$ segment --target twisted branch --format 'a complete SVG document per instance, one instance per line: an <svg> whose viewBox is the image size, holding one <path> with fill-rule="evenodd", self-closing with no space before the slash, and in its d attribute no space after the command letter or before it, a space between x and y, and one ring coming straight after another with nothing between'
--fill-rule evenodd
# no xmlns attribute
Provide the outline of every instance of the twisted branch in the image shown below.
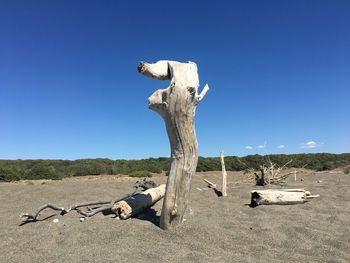
<svg viewBox="0 0 350 263"><path fill-rule="evenodd" d="M134 186L134 190L130 193L122 197L117 197L107 201L96 201L80 203L74 205L66 209L63 207L59 207L53 204L48 203L38 208L36 212L32 214L26 213L20 215L22 221L21 225L31 222L41 221L47 219L46 218L39 220L38 217L42 211L47 209L51 209L55 211L60 211L60 215L62 216L74 210L85 218L82 219L86 219L91 217L98 213L102 212L106 212L110 211L114 204L118 202L126 199L133 196L139 192L152 188L158 185L152 181L148 181L145 179L142 181L137 181ZM89 207L94 205L94 208Z"/></svg>

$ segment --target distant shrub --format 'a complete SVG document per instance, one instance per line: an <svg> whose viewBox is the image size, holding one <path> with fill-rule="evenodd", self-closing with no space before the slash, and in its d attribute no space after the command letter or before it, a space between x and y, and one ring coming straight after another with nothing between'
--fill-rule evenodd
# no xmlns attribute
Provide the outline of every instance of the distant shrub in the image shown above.
<svg viewBox="0 0 350 263"><path fill-rule="evenodd" d="M78 176L95 175L99 175L103 173L103 169L98 165L97 164L85 163L77 163L75 164L70 166L68 170L69 170L68 174L72 176Z"/></svg>
<svg viewBox="0 0 350 263"><path fill-rule="evenodd" d="M129 173L129 176L132 177L152 177L152 174L148 171L142 170L144 171L134 171Z"/></svg>
<svg viewBox="0 0 350 263"><path fill-rule="evenodd" d="M348 167L344 169L344 173L347 174L349 174L350 172L350 167Z"/></svg>
<svg viewBox="0 0 350 263"><path fill-rule="evenodd" d="M27 171L26 172L24 176L26 180L27 179L33 180L40 179L45 179L60 180L63 178L63 174L60 173L56 171L56 169L52 166L46 166L45 164L39 163L37 164L35 164L32 168Z"/></svg>
<svg viewBox="0 0 350 263"><path fill-rule="evenodd" d="M114 160L102 158L92 159L81 159L72 161L68 160L0 160L0 181L13 181L21 179L60 179L64 177L75 176L110 174L128 174L137 177L145 177L150 176L150 173L159 173L163 171L168 172L169 158L160 157L162 158L152 158L137 160ZM277 165L282 166L290 160L294 161L287 167L304 168L321 171L341 168L350 167L350 154L337 154L317 153L315 154L292 154L286 155L282 154L276 155L269 155L268 158ZM257 170L262 164L266 163L267 156L257 155L249 155L244 157L228 156L225 157L225 163L227 171ZM199 157L197 169L197 172L216 171L221 171L221 165L219 157Z"/></svg>
<svg viewBox="0 0 350 263"><path fill-rule="evenodd" d="M0 168L0 181L8 182L15 181L21 180L19 179L21 178L17 175L15 170L3 168Z"/></svg>

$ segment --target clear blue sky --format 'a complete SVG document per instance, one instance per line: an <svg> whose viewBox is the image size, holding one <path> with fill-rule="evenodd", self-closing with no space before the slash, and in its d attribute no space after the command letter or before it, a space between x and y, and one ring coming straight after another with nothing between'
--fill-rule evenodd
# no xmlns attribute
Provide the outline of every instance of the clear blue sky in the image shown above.
<svg viewBox="0 0 350 263"><path fill-rule="evenodd" d="M259 153L350 152L350 1L280 1L73 1L0 1L0 159L54 158L69 159L103 157L115 159L134 159L163 156L169 156L169 144L162 119L147 107L147 97L157 89L168 86L168 82L155 81L138 74L137 65L140 60L152 62L162 59L197 62L202 89L206 82L211 88L197 109L196 126L201 156L216 156L222 148L227 155L243 155Z"/></svg>

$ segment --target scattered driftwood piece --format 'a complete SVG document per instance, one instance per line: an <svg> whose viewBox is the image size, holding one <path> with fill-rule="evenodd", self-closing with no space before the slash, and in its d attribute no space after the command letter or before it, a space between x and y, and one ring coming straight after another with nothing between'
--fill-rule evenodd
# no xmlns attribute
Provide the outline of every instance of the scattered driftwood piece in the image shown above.
<svg viewBox="0 0 350 263"><path fill-rule="evenodd" d="M213 188L216 189L217 187L217 185L208 180L203 178L203 180L207 183L209 188Z"/></svg>
<svg viewBox="0 0 350 263"><path fill-rule="evenodd" d="M123 219L127 219L137 214L150 207L164 197L165 193L166 185L162 184L160 186L146 190L146 191L139 193L119 202L115 203L111 209L112 213L116 214L119 218Z"/></svg>
<svg viewBox="0 0 350 263"><path fill-rule="evenodd" d="M198 104L203 98L209 89L207 84L201 93L198 93L199 81L197 66L194 62L183 63L172 61L161 60L153 64L144 62L139 62L138 71L144 75L159 80L170 80L170 85L165 89L160 89L154 92L149 98L149 108L159 113L165 122L166 128L171 146L171 154L167 184L160 221L160 227L163 229L168 229L177 225L183 222L183 217L186 210L192 178L196 170L198 159L198 146L194 123L195 111ZM176 214L173 213L176 209Z"/></svg>
<svg viewBox="0 0 350 263"><path fill-rule="evenodd" d="M203 180L207 183L209 188L205 189L208 190L210 188L214 190L215 194L219 197L220 197L222 196L222 192L221 191L217 189L217 185L213 183L208 180L203 178Z"/></svg>
<svg viewBox="0 0 350 263"><path fill-rule="evenodd" d="M227 196L227 173L225 167L224 156L224 152L222 151L221 150L220 155L222 170L222 196Z"/></svg>
<svg viewBox="0 0 350 263"><path fill-rule="evenodd" d="M275 205L273 204L282 205L301 204L306 202L313 198L321 197L318 195L311 195L310 191L306 191L303 189L269 189L267 190L255 190L251 191L251 202L250 206L255 207L259 205Z"/></svg>
<svg viewBox="0 0 350 263"><path fill-rule="evenodd" d="M276 164L271 162L271 161L268 157L268 165L264 164L260 166L260 174L254 172L255 176L256 185L262 186L272 184L284 185L286 182L287 177L292 173L290 172L286 172L286 166L292 162L292 160L289 161L282 166L280 167Z"/></svg>
<svg viewBox="0 0 350 263"><path fill-rule="evenodd" d="M40 212L44 210L49 208L55 211L61 211L61 215L63 215L67 213L67 210L63 207L59 207L55 205L48 203L38 208L38 210L34 213L33 214L25 213L21 214L20 216L24 222L35 221L37 221L37 217L39 216Z"/></svg>
<svg viewBox="0 0 350 263"><path fill-rule="evenodd" d="M59 207L50 203L44 205L38 208L36 212L32 214L26 213L20 215L22 220L22 224L27 224L25 223L40 221L38 218L40 214L43 210L50 209L56 211L60 211L60 215L65 215L71 211L75 211L84 217L83 219L89 218L98 213L103 212L111 211L111 209L115 203L124 200L133 196L139 192L139 190L143 191L157 186L153 181L146 180L146 178L142 181L137 181L134 186L134 190L129 194L122 197L113 198L112 200L100 201L95 201L76 204L68 208L67 209L63 207ZM42 219L41 220L49 218L49 217Z"/></svg>

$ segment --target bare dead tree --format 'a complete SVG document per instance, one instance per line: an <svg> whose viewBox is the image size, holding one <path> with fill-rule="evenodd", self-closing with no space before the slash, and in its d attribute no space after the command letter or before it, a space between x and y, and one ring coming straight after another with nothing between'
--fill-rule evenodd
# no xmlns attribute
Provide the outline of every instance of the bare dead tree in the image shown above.
<svg viewBox="0 0 350 263"><path fill-rule="evenodd" d="M157 80L170 80L170 86L165 89L160 89L154 92L149 98L149 108L159 113L164 120L171 147L171 158L169 168L169 173L160 222L161 229L168 229L181 223L187 206L192 176L195 174L198 160L198 147L194 124L194 120L196 107L209 89L206 84L202 92L198 94L199 81L197 69L197 65L194 62L182 63L175 61L168 61L162 60L153 64L144 62L139 63L138 71L142 74Z"/></svg>
<svg viewBox="0 0 350 263"><path fill-rule="evenodd" d="M286 171L286 167L293 161L291 160L287 162L282 166L279 166L271 161L269 157L268 159L268 165L264 164L260 166L260 173L259 175L256 171L254 174L255 174L255 179L256 185L265 186L263 185L276 184L282 185L286 183L286 178L293 172L288 172Z"/></svg>

